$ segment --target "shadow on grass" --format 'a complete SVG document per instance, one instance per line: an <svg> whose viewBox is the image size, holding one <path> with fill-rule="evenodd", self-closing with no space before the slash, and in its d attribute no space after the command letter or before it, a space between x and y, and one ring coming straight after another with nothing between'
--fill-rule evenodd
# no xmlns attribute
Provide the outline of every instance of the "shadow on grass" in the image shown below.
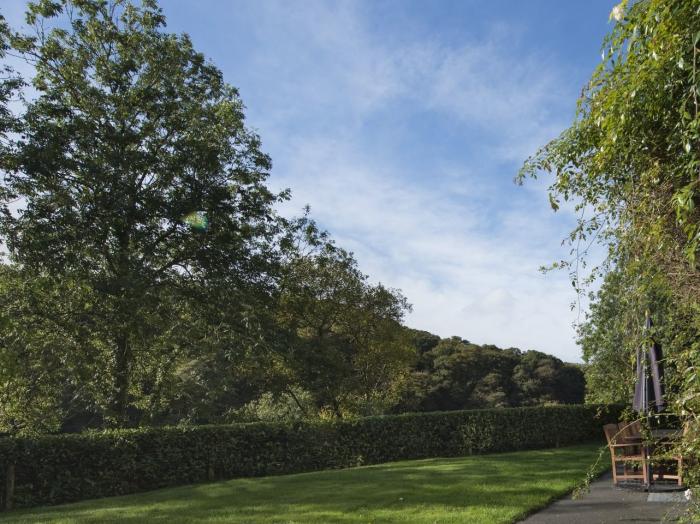
<svg viewBox="0 0 700 524"><path fill-rule="evenodd" d="M582 478L595 453L594 445L558 449L443 459L430 459L392 463L357 468L272 477L243 479L160 490L151 492L7 514L7 522L145 522L360 522L441 522L458 521L511 522L567 492Z"/></svg>

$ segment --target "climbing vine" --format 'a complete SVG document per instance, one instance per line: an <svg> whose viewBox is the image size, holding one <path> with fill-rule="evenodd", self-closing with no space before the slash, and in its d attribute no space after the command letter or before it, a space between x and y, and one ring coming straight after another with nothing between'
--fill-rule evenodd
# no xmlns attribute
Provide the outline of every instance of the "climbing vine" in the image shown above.
<svg viewBox="0 0 700 524"><path fill-rule="evenodd" d="M554 264L570 271L577 291L586 293L591 283L603 278L601 290L591 294L593 306L580 330L589 381L589 399L625 400L632 390L634 351L643 340L643 311L650 308L657 322L653 335L663 340L669 377L669 409L681 418L687 429L679 445L686 454L697 455L700 451L700 273L699 269L700 237L700 52L700 2L683 0L623 1L611 11L611 30L602 44L602 60L581 92L573 125L527 160L518 176L519 181L546 173L554 176L549 189L551 206L556 210L566 203L573 206L579 219L569 238L572 258ZM589 260L587 247L595 244L605 247L605 260L588 268L585 279L580 269ZM697 484L700 470L691 464L687 473L689 484Z"/></svg>

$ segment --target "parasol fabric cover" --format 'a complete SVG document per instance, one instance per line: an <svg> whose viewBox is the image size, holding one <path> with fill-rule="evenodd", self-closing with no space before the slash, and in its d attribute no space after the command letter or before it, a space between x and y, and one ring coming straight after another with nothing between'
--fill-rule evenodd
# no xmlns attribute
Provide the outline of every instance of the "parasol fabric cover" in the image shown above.
<svg viewBox="0 0 700 524"><path fill-rule="evenodd" d="M653 405L658 413L663 411L665 407L663 384L663 366L662 361L663 357L662 348L653 339L648 351L644 351L641 347L637 349L636 358L636 379L634 396L633 401L633 409L638 412L648 412ZM645 330L649 331L652 325L650 316L646 316ZM650 373L645 373L645 359L648 358L649 369Z"/></svg>

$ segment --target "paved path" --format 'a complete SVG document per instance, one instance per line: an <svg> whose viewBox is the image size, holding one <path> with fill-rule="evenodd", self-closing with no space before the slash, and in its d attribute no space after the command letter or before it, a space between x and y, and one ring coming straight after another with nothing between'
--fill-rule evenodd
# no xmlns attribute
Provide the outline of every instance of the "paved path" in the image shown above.
<svg viewBox="0 0 700 524"><path fill-rule="evenodd" d="M611 474L607 474L591 484L589 493L576 500L572 500L570 496L556 502L547 508L523 520L522 524L601 524L625 522L630 523L656 523L674 521L686 505L681 502L649 502L649 494L641 492L613 488ZM667 499L671 497L681 498L682 492L673 495L665 494L651 494L652 499Z"/></svg>

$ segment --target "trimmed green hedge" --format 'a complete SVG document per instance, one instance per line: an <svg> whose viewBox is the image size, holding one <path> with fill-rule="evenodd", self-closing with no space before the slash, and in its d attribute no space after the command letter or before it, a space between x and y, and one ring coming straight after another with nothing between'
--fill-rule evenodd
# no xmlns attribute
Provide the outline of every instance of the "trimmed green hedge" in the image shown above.
<svg viewBox="0 0 700 524"><path fill-rule="evenodd" d="M602 424L618 420L620 407L567 405L547 407L517 408L408 414L314 423L283 424L263 423L209 426L155 428L21 438L0 438L0 464L5 472L8 464L15 464L15 486L14 507L25 507L124 494L215 479L282 474L354 466L406 459L455 456L467 454L553 447L602 438Z"/></svg>

